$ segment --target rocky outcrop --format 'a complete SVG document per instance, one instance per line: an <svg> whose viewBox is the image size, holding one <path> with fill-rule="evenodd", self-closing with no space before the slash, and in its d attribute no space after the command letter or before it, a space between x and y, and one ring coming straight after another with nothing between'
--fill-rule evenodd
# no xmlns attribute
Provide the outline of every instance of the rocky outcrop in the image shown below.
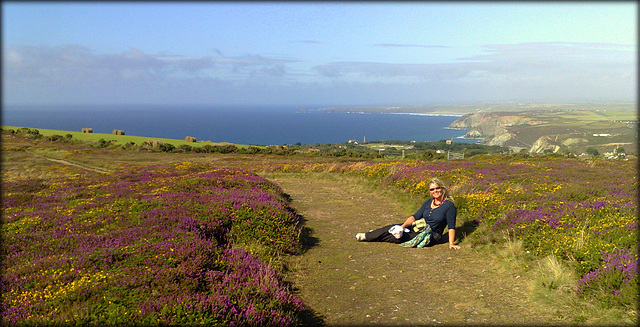
<svg viewBox="0 0 640 327"><path fill-rule="evenodd" d="M547 123L544 121L539 121L525 115L514 115L513 113L497 112L477 112L479 113L468 114L461 117L456 120L449 125L450 128L470 129L466 137L473 138L492 138L508 132L507 128L512 126L528 124L529 125L537 125Z"/></svg>
<svg viewBox="0 0 640 327"><path fill-rule="evenodd" d="M514 134L507 132L505 132L490 140L487 144L488 145L496 145L501 146L505 144L507 142L513 139L515 136Z"/></svg>
<svg viewBox="0 0 640 327"><path fill-rule="evenodd" d="M473 128L465 135L465 138L485 138L485 141L489 142L493 138L508 132L506 129L494 123L489 122L485 122L480 125Z"/></svg>
<svg viewBox="0 0 640 327"><path fill-rule="evenodd" d="M637 145L637 118L611 120L614 115L604 114L605 109L596 109L597 105L593 104L563 104L544 106L533 105L523 106L514 104L497 107L478 108L480 111L462 116L449 125L449 127L467 130L466 138L478 139L480 144L505 147L512 152L545 153L551 152L560 153L584 153L589 147L612 148L621 142ZM637 109L637 105L628 106L606 105L607 110L631 117L635 117L628 111Z"/></svg>
<svg viewBox="0 0 640 327"><path fill-rule="evenodd" d="M559 152L561 148L561 146L555 143L550 136L543 136L537 139L532 146L529 151L529 153L543 153L548 150L550 150L555 153Z"/></svg>
<svg viewBox="0 0 640 327"><path fill-rule="evenodd" d="M485 138L485 141L490 141L486 138L491 138L497 135L505 133L507 129L504 129L499 121L500 115L499 113L489 113L479 112L481 113L468 114L461 117L448 126L451 128L469 129L464 138Z"/></svg>
<svg viewBox="0 0 640 327"><path fill-rule="evenodd" d="M483 136L482 132L478 130L472 129L464 135L464 138L474 138L472 139L482 138Z"/></svg>
<svg viewBox="0 0 640 327"><path fill-rule="evenodd" d="M477 126L485 119L486 113L470 113L472 114L467 114L457 119L449 125L450 128L469 129Z"/></svg>
<svg viewBox="0 0 640 327"><path fill-rule="evenodd" d="M461 117L449 125L450 128L469 129L464 138L479 138L483 139L482 143L489 145L495 145L504 146L508 143L509 146L528 146L517 140L515 135L510 130L511 127L522 125L538 125L546 123L545 121L536 120L526 114L518 114L503 112L477 112L479 113L468 114Z"/></svg>

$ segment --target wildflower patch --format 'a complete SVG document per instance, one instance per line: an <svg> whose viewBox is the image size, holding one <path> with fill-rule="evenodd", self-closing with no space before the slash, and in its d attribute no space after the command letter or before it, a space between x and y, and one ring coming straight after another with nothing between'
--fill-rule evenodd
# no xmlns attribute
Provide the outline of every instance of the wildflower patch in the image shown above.
<svg viewBox="0 0 640 327"><path fill-rule="evenodd" d="M541 257L555 255L570 264L581 278L581 286L574 291L581 295L593 294L594 290L607 290L600 300L632 307L637 303L637 293L630 292L628 285L637 285L637 271L628 268L622 269L620 264L603 266L620 255L618 251L625 251L625 267L638 266L637 221L638 193L637 160L606 160L592 161L573 159L531 159L514 161L499 158L483 160L446 161L442 162L403 161L378 163L368 162L333 164L304 164L270 167L265 170L285 172L327 171L364 177L384 186L392 186L412 194L423 194L427 197L428 180L436 176L448 184L458 209L458 226L470 222L486 226L484 232L490 235L502 235L505 231L523 243L526 251ZM497 241L496 237L484 237L479 239Z"/></svg>
<svg viewBox="0 0 640 327"><path fill-rule="evenodd" d="M9 324L128 324L134 321L140 324L278 325L287 326L299 324L298 314L304 309L301 301L291 294L276 271L267 264L274 256L299 253L301 248L299 218L289 206L279 187L258 176L242 170L216 168L211 166L183 163L173 166L157 166L124 170L120 173L87 175L84 179L34 180L3 182L4 238L3 242L2 319ZM259 250L252 255L240 246L249 242Z"/></svg>

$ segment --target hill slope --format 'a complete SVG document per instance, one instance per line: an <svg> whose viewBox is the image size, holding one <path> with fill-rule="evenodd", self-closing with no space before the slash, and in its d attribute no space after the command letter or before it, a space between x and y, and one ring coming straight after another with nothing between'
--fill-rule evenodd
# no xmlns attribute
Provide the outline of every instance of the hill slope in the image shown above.
<svg viewBox="0 0 640 327"><path fill-rule="evenodd" d="M484 144L506 146L517 152L524 150L530 153L557 152L571 151L579 153L585 152L587 147L594 147L603 153L612 152L619 146L623 146L628 153L634 152L637 147L637 117L631 108L623 107L612 110L602 109L567 108L551 110L503 111L483 111L465 115L453 122L449 127L454 128L471 129L464 137L473 138L482 138Z"/></svg>

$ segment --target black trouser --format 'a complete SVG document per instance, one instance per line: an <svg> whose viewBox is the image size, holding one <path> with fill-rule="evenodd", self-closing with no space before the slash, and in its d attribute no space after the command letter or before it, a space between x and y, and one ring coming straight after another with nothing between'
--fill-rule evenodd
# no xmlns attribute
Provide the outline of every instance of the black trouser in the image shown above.
<svg viewBox="0 0 640 327"><path fill-rule="evenodd" d="M401 225L399 224L393 224L383 227L379 228L375 230L365 233L365 237L366 241L371 242L379 242L402 243L408 241L415 237L419 233L412 231L408 232L404 232L400 239L395 238L393 235L388 232L390 228L396 225Z"/></svg>

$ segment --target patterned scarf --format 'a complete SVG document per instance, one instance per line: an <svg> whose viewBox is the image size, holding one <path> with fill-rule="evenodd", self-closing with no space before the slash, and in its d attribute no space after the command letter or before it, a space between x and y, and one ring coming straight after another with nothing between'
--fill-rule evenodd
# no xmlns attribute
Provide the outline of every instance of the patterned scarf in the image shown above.
<svg viewBox="0 0 640 327"><path fill-rule="evenodd" d="M408 241L401 243L400 245L407 248L422 248L429 244L432 232L430 225L426 224L425 228L417 235L415 237Z"/></svg>

